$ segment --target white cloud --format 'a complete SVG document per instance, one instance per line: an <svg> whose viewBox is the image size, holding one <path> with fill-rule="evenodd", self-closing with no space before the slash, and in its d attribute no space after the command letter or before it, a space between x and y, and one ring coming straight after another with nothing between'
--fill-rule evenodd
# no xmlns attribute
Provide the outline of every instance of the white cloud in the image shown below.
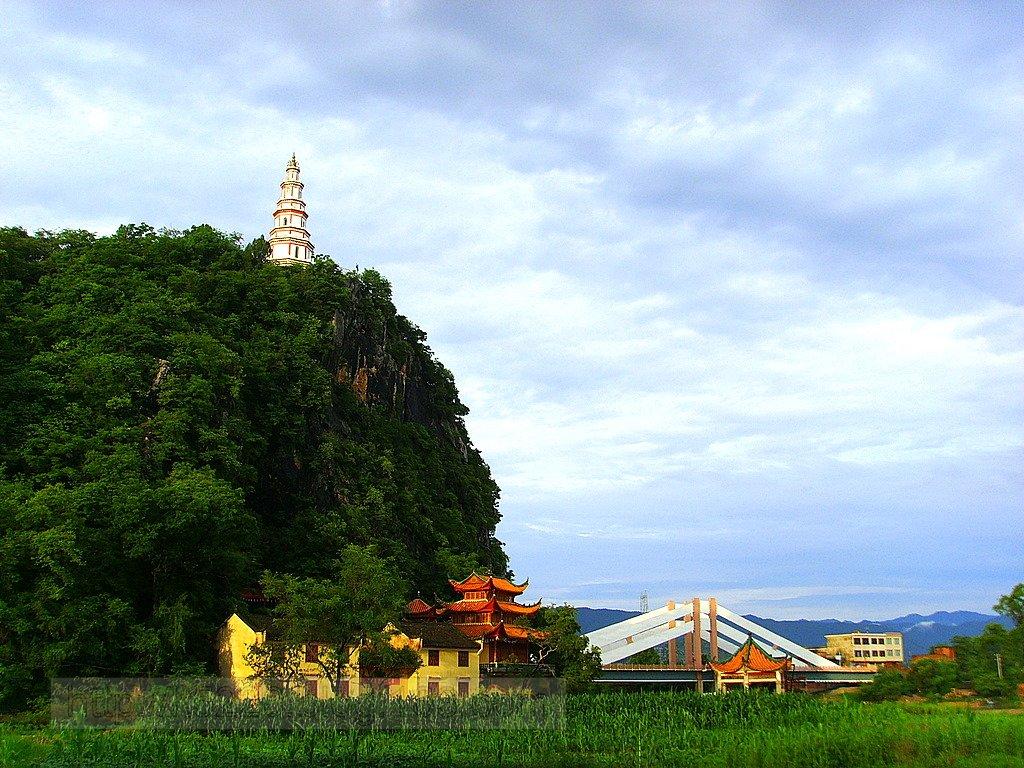
<svg viewBox="0 0 1024 768"><path fill-rule="evenodd" d="M83 11L78 28L31 8L13 10L0 77L0 166L12 194L0 199L0 221L34 227L81 226L107 232L126 220L181 228L201 220L255 237L268 226L281 164L293 149L303 163L314 243L346 265L376 266L393 282L398 309L424 327L470 406L469 428L502 485L512 565L550 595L562 580L604 584L574 596L613 602L655 574L678 579L675 559L688 540L714 547L736 533L768 522L814 534L786 541L788 574L776 573L779 542L752 542L701 566L770 584L821 584L819 542L842 531L836 548L855 561L878 540L892 542L890 566L904 569L957 540L968 513L983 519L971 528L977 561L993 562L995 534L1022 500L1011 468L1024 446L1020 383L1024 374L1024 310L1019 285L1024 206L1020 193L1021 87L998 61L1019 59L1019 44L995 39L978 62L906 20L898 30L874 30L874 19L856 19L837 37L809 27L739 19L707 36L722 20L696 12L658 16L659 39L623 41L615 25L636 24L640 6L574 29L512 13L499 28L422 4L385 3L355 15L339 7L289 46L267 43L265 29L301 27L304 20L257 8L202 34L165 9L153 10L147 29ZM799 585L784 594L824 604L827 590ZM882 580L851 571L836 596ZM735 601L768 599L744 583L733 587ZM886 599L884 585L855 598L875 607ZM555 557L543 547L571 540L573 557ZM622 585L640 557L650 572Z"/></svg>

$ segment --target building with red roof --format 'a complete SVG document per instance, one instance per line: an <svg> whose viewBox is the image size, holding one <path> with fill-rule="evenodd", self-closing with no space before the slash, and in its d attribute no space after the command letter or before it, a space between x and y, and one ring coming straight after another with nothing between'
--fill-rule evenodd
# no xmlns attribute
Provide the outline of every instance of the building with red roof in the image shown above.
<svg viewBox="0 0 1024 768"><path fill-rule="evenodd" d="M418 598L409 603L405 611L411 617L449 621L466 636L483 642L483 659L486 663L526 663L530 661L537 644L548 636L545 632L530 627L528 623L541 607L541 603L520 604L515 599L527 589L528 581L518 585L505 578L473 573L462 581L448 580L454 591L460 595L460 599L449 603L431 606Z"/></svg>
<svg viewBox="0 0 1024 768"><path fill-rule="evenodd" d="M776 692L780 693L784 690L785 674L790 665L789 659L775 659L761 649L751 635L731 658L723 662L708 664L715 674L717 692L726 692L729 686L742 686L745 690L755 686L774 686Z"/></svg>

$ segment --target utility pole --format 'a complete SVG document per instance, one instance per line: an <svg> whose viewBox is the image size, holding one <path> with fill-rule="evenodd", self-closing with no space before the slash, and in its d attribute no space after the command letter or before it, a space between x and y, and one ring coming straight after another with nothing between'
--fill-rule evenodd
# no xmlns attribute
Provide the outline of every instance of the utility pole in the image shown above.
<svg viewBox="0 0 1024 768"><path fill-rule="evenodd" d="M996 661L998 678L1001 680L1003 679L1003 658L1001 653L996 653L995 656Z"/></svg>
<svg viewBox="0 0 1024 768"><path fill-rule="evenodd" d="M649 610L648 595L646 591L640 595L639 600L640 613L647 613Z"/></svg>

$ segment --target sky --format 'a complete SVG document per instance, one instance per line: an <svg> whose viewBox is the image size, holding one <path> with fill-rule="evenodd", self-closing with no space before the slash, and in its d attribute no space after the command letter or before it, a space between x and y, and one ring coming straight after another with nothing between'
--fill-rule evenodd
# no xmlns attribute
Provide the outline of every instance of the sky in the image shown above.
<svg viewBox="0 0 1024 768"><path fill-rule="evenodd" d="M986 610L1024 576L1024 7L1018 3L494 3L490 2L268 3L30 3L6 0L0 30L0 225L107 232L128 221L178 229L204 222L251 239L268 231L285 161L298 153L315 248L346 266L373 267L391 280L398 309L423 328L471 410L467 427L502 488L501 537L529 598L635 610L643 592L651 604L710 595L735 610L779 618L880 618L941 609Z"/></svg>

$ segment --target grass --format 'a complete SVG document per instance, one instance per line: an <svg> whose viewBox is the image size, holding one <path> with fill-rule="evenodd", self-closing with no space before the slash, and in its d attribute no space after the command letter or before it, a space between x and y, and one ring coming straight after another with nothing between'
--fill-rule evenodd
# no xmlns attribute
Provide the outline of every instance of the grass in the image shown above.
<svg viewBox="0 0 1024 768"><path fill-rule="evenodd" d="M909 766L916 768L1024 768L1024 717L1012 714L824 700L796 694L704 696L664 692L569 697L560 727L483 729L479 725L507 705L490 697L398 703L432 722L406 715L406 729L385 730L372 724L362 729L325 729L340 703L296 700L268 705L267 721L286 715L305 727L284 731L254 724L233 732L129 727L106 730L76 728L0 729L0 766L16 768L46 764L55 768L87 766L263 767L420 766L670 766L699 763L704 768L794 766L798 768ZM368 700L353 705L374 712L397 705ZM301 720L313 714L319 724ZM211 713L202 705L191 711ZM389 718L400 709L388 709Z"/></svg>

